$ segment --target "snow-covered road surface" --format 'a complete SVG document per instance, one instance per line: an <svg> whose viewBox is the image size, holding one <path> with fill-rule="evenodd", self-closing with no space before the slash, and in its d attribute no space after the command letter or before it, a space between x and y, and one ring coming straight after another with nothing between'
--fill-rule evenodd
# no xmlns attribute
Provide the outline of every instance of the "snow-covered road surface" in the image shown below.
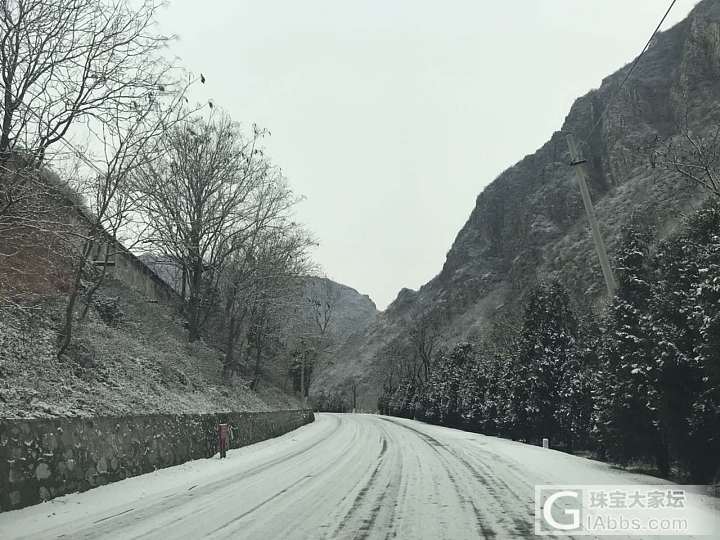
<svg viewBox="0 0 720 540"><path fill-rule="evenodd" d="M650 477L626 473L597 462L515 442L395 418L366 415L317 414L315 422L283 436L230 452L227 459L199 460L16 511L0 514L0 538L158 538L171 539L228 538L241 539L348 538L456 539L473 538L533 538L534 488L536 484L598 484L663 483Z"/></svg>

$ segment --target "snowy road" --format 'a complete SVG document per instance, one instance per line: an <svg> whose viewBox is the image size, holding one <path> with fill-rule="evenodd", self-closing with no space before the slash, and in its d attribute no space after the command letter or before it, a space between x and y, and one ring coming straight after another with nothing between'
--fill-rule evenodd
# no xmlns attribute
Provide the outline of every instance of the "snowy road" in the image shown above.
<svg viewBox="0 0 720 540"><path fill-rule="evenodd" d="M227 460L199 460L17 511L0 514L0 538L247 538L251 539L318 538L401 538L406 539L533 538L534 485L552 483L590 483L595 484L660 483L652 478L620 472L601 463L504 440L399 419L369 415L342 415L318 414L316 422L284 436L230 452Z"/></svg>

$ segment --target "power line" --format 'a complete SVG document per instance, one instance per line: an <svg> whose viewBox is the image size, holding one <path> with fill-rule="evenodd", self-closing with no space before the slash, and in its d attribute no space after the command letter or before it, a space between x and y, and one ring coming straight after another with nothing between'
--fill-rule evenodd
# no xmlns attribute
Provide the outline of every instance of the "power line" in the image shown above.
<svg viewBox="0 0 720 540"><path fill-rule="evenodd" d="M603 110L590 130L585 137L586 142L592 135L602 121L610 106L628 80L644 55L663 24L677 1L678 0L672 0L668 8L645 45L638 57L636 58L620 84L607 102Z"/></svg>
<svg viewBox="0 0 720 540"><path fill-rule="evenodd" d="M568 133L567 142L573 166L581 193L587 218L590 225L595 249L600 263L609 298L614 296L617 287L617 283L610 265L606 248L595 212L587 185L587 172L585 168L585 161L581 156L572 133ZM645 53L675 4L677 0L673 0L641 52L632 64L620 84L615 90L591 128L585 138L586 143L600 124L612 103L624 86L641 60Z"/></svg>

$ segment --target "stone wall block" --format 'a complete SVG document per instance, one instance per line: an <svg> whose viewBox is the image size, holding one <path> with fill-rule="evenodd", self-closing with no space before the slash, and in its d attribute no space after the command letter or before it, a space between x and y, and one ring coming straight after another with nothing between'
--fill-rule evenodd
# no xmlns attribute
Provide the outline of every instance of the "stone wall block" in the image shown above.
<svg viewBox="0 0 720 540"><path fill-rule="evenodd" d="M190 460L211 457L217 453L217 423L232 424L234 436L230 447L237 448L288 432L315 419L310 411L273 411L254 413L224 413L200 415L153 415L122 417L71 418L27 420L0 419L0 511L19 508L44 501L64 494L87 489Z"/></svg>

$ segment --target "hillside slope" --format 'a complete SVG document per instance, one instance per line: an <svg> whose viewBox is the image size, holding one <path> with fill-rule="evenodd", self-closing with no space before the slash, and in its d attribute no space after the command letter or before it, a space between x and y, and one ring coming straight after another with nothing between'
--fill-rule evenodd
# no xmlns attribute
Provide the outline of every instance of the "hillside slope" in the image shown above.
<svg viewBox="0 0 720 540"><path fill-rule="evenodd" d="M699 133L717 125L720 91L720 3L714 0L701 1L686 20L658 35L626 85L614 96L630 64L603 80L600 87L575 101L561 129L541 148L501 174L478 196L474 210L454 241L440 273L417 291L403 289L394 302L365 330L350 337L338 353L336 363L321 374L315 385L337 389L349 376L360 382L360 400L364 408L374 409L388 364L399 351L408 350L408 331L420 317L431 317L440 325L445 343L479 336L498 315L513 317L526 290L540 279L556 276L565 284L580 310L591 310L605 290L567 150L566 133L573 133L581 141L590 176L590 188L610 255L616 251L619 234L628 223L639 216L657 224L660 237L673 228L685 211L699 204L703 194L675 175L651 166L649 145L676 137L682 124ZM600 122L590 138L586 139L596 122Z"/></svg>
<svg viewBox="0 0 720 540"><path fill-rule="evenodd" d="M90 416L159 413L203 413L225 411L258 411L299 407L299 401L262 382L257 392L251 390L245 380L237 379L231 383L222 380L221 353L202 342L188 343L182 320L174 308L151 300L118 281L109 280L99 292L100 303L117 307L121 314L115 322L105 323L96 309L91 310L85 324L78 328L73 347L64 361L57 361L55 343L62 305L61 297L48 297L23 312L0 311L0 417Z"/></svg>

